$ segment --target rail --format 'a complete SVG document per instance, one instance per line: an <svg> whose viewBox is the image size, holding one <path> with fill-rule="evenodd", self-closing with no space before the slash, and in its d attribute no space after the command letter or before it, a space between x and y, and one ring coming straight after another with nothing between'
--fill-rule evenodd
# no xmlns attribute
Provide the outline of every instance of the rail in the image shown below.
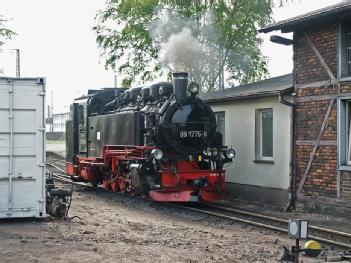
<svg viewBox="0 0 351 263"><path fill-rule="evenodd" d="M185 205L175 205L175 206L200 213L218 217L251 225L275 231L283 233L288 233L287 226L289 220L274 217L246 211L242 210L229 208L215 205L210 205L206 204L204 208L198 208L192 207ZM351 234L349 233L338 231L332 229L320 227L318 226L310 225L308 230L313 230L313 234L309 235L309 239L315 240L325 244L338 246L344 248L351 249ZM334 235L333 238L334 240L324 237L331 234ZM251 219L253 218L264 221L264 223L256 221ZM233 215L239 215L242 217L235 216ZM217 210L222 212L214 212ZM251 217L250 221L247 217Z"/></svg>
<svg viewBox="0 0 351 263"><path fill-rule="evenodd" d="M202 208L191 207L187 205L170 204L168 205L188 210L233 221L239 222L263 228L282 233L288 233L287 228L288 220L256 213L211 204L207 204ZM313 235L309 235L309 239L315 240L325 244L337 246L343 248L351 249L351 233L348 233L331 229L313 225L309 225L309 230L313 231ZM88 187L94 187L88 183L72 181L70 176L66 175L65 171L56 165L49 163L46 164L62 172L63 174L54 172L53 175L54 179L79 186ZM324 237L327 235L334 235L327 237L332 237L334 240ZM253 218L257 220L252 220Z"/></svg>

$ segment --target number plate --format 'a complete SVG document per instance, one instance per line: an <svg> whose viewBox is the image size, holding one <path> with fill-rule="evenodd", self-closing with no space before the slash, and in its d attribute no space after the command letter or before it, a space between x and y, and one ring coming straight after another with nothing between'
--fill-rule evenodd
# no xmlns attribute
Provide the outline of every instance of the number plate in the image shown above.
<svg viewBox="0 0 351 263"><path fill-rule="evenodd" d="M179 136L181 138L196 138L207 137L207 131L199 131L195 130L191 130L189 131L180 131Z"/></svg>

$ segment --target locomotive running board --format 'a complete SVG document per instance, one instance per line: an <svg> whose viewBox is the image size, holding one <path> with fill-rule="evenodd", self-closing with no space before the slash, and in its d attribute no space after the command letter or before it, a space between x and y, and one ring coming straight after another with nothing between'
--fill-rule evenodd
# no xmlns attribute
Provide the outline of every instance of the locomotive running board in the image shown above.
<svg viewBox="0 0 351 263"><path fill-rule="evenodd" d="M184 191L174 192L156 191L150 191L150 196L154 201L163 202L198 202L199 200L198 196L196 196L192 195L193 191Z"/></svg>

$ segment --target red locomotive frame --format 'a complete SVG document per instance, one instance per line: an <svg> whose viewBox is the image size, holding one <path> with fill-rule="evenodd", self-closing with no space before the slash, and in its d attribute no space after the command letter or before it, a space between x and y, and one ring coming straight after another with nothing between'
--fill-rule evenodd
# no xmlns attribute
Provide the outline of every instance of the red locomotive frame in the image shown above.
<svg viewBox="0 0 351 263"><path fill-rule="evenodd" d="M153 200L163 202L187 202L203 200L208 202L223 199L224 195L225 175L225 171L209 170L202 170L196 161L184 161L178 161L178 166L176 172L171 166L165 165L161 171L162 185L161 190L152 190L148 193ZM108 145L103 148L103 158L89 158L80 156L76 156L76 164L67 162L67 173L74 179L78 177L90 182L102 181L104 188L114 191L119 191L123 193L128 192L133 193L130 188L131 183L124 173L119 171L119 166L123 163L133 161L137 161L141 162L150 158L149 152L157 147L150 146L124 146ZM206 178L206 185L202 186L198 193L194 194L195 187L186 183L190 181L198 180Z"/></svg>

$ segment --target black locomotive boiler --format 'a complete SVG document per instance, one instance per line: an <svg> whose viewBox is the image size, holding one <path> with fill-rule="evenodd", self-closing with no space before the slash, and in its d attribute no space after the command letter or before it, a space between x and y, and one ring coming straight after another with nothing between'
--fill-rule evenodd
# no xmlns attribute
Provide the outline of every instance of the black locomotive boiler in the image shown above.
<svg viewBox="0 0 351 263"><path fill-rule="evenodd" d="M235 155L234 150L222 145L222 135L216 131L216 120L215 115L211 108L198 97L199 86L195 83L188 84L188 73L173 73L173 83L167 82L158 82L146 87L138 87L130 89L116 88L89 91L88 95L75 99L71 107L71 118L67 123L67 170L73 180L81 180L89 182L95 185L102 184L105 188L128 193L148 195L155 201L179 201L183 202L200 200L211 201L223 198L224 192L225 171L223 165L232 161Z"/></svg>

